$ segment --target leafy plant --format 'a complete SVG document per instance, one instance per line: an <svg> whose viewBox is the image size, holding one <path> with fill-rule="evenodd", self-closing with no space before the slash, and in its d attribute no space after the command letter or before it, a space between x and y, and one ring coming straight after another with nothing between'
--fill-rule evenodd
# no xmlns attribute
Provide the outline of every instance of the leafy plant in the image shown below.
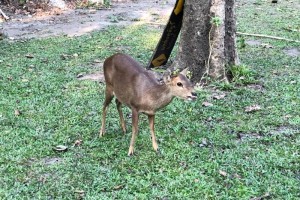
<svg viewBox="0 0 300 200"><path fill-rule="evenodd" d="M216 16L212 17L211 16L211 20L210 23L218 27L219 26L222 24L222 21L220 17Z"/></svg>
<svg viewBox="0 0 300 200"><path fill-rule="evenodd" d="M230 74L233 76L232 81L236 83L246 84L253 83L256 81L255 78L256 73L247 66L245 65L234 65L236 66L231 66L229 70L230 70Z"/></svg>

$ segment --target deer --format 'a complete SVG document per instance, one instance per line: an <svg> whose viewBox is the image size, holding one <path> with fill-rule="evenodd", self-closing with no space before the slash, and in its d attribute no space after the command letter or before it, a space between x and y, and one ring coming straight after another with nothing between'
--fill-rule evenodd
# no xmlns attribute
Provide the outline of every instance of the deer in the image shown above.
<svg viewBox="0 0 300 200"><path fill-rule="evenodd" d="M121 108L123 104L129 107L132 112L131 119L132 117L132 134L128 154L130 157L134 152L134 146L138 132L138 126L139 114L142 113L147 114L149 123L153 149L157 152L159 152L154 130L154 125L155 113L166 106L176 97L186 100L193 100L197 99L197 95L195 91L194 86L187 77L187 69L185 69L175 75L168 71L163 74L162 83L155 78L152 73L144 68L136 61L128 55L120 53L117 53L106 59L103 65L104 76L106 85L105 90L105 98L102 111L102 125L100 131L100 137L105 136L105 126L107 109L113 98L115 96L116 105L120 120L120 124L124 134L126 133L126 127L123 113Z"/></svg>

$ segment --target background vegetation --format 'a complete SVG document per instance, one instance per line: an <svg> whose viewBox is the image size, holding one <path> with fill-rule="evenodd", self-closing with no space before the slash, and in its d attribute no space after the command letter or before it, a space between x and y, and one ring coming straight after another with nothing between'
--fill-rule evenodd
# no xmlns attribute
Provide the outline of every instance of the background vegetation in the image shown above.
<svg viewBox="0 0 300 200"><path fill-rule="evenodd" d="M13 42L6 40L0 41L0 134L0 199L206 199L300 199L300 129L300 89L299 56L291 56L286 53L293 49L299 49L298 43L260 38L239 37L239 55L244 67L234 68L235 82L230 84L215 83L198 91L199 98L196 102L188 103L175 99L172 104L157 114L156 130L161 153L157 155L152 149L147 119L143 114L139 122L140 131L136 146L136 155L128 158L127 153L131 134L123 135L119 125L118 116L114 105L110 107L107 123L107 133L104 138L98 139L103 98L104 84L91 81L81 81L76 78L79 74L89 74L99 70L98 63L115 52L124 52L130 54L143 64L147 63L160 36L160 31L146 26L133 26L125 28L112 27L107 30L76 38L60 37ZM238 2L238 31L276 35L292 39L299 39L300 17L297 7L292 1L281 1L273 6L270 1L254 0ZM58 145L65 145L69 150L60 152L53 149ZM127 114L127 126L130 127L130 118Z"/></svg>

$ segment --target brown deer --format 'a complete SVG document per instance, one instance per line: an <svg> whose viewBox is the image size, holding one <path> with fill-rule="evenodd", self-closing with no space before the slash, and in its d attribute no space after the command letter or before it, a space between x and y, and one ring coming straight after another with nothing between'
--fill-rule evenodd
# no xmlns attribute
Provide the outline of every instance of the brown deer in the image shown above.
<svg viewBox="0 0 300 200"><path fill-rule="evenodd" d="M126 127L121 107L122 103L132 109L132 135L128 155L132 155L134 151L134 145L138 131L138 123L139 113L145 113L148 117L152 141L152 145L155 151L158 151L158 147L154 131L154 119L156 111L168 105L174 97L177 97L188 100L195 100L197 97L193 85L186 76L187 70L184 70L178 74L173 76L169 73L165 73L163 77L163 83L160 83L150 72L143 68L133 59L127 55L118 53L106 59L103 66L106 85L105 95L105 99L103 107L102 126L100 132L100 138L105 134L105 120L108 106L115 95L116 97L116 102L118 113L119 113L121 126L124 133L126 132Z"/></svg>

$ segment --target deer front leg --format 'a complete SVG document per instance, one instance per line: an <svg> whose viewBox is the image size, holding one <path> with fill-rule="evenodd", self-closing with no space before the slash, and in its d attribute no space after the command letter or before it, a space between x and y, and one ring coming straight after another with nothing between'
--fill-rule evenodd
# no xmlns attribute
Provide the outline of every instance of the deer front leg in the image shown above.
<svg viewBox="0 0 300 200"><path fill-rule="evenodd" d="M133 155L134 151L134 146L136 138L138 131L138 121L139 115L137 110L133 109L132 110L132 136L129 149L128 154L128 156Z"/></svg>
<svg viewBox="0 0 300 200"><path fill-rule="evenodd" d="M155 135L154 130L154 123L155 115L148 115L148 117L150 129L152 141L153 150L154 149L157 153L158 149L158 144L157 144Z"/></svg>

